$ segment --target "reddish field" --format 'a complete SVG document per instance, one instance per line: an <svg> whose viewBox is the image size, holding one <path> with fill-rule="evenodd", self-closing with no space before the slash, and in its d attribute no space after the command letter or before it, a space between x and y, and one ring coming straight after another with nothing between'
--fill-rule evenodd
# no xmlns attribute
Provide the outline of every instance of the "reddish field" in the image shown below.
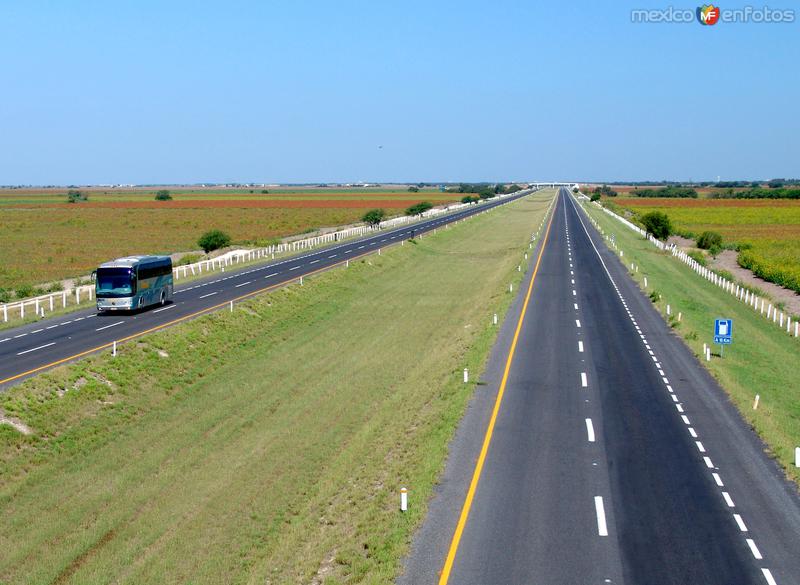
<svg viewBox="0 0 800 585"><path fill-rule="evenodd" d="M63 193L17 190L0 192L0 288L16 290L21 285L36 285L71 277L88 275L100 262L123 255L196 251L198 237L210 228L222 229L231 235L235 244L264 243L268 240L310 231L323 227L356 223L367 209L383 208L394 214L419 201L428 200L437 205L461 198L460 194L447 194L436 191L413 193L405 191L296 191L273 198L274 194L258 196L240 191L232 193L189 192L185 190L173 191L175 199L161 202L153 200L153 192L102 195L91 191L89 202L65 204Z"/></svg>

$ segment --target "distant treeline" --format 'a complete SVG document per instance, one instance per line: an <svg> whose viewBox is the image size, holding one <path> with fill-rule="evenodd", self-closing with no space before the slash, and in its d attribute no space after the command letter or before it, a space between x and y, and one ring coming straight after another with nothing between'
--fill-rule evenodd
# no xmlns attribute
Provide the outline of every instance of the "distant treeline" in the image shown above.
<svg viewBox="0 0 800 585"><path fill-rule="evenodd" d="M676 186L669 186L655 189L638 189L631 191L631 195L641 197L653 197L676 198L697 198L698 194L696 190L690 187Z"/></svg>
<svg viewBox="0 0 800 585"><path fill-rule="evenodd" d="M732 189L724 191L718 191L711 193L710 197L715 198L757 199L800 199L800 188L772 188L768 189L762 188L754 188L737 192Z"/></svg>
<svg viewBox="0 0 800 585"><path fill-rule="evenodd" d="M489 198L484 195L489 195L493 196L499 194L506 194L515 192L523 189L518 184L512 184L507 187L500 183L496 184L484 183L461 183L456 187L451 187L446 190L450 193L477 193L483 198Z"/></svg>

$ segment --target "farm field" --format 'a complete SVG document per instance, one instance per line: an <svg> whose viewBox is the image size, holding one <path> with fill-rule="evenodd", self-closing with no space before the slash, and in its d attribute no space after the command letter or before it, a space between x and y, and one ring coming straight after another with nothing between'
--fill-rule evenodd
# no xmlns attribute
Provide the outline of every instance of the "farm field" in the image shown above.
<svg viewBox="0 0 800 585"><path fill-rule="evenodd" d="M228 232L236 243L256 243L329 226L358 222L366 209L383 208L392 215L419 201L427 200L435 204L442 204L460 199L462 195L430 190L415 193L393 190L285 190L278 194L252 194L247 190L226 191L200 190L174 190L171 201L154 201L154 191L109 191L87 190L90 200L79 203L66 203L66 190L0 190L0 288L15 290L22 285L35 285L71 277L86 275L100 263L111 258L140 253L169 253L196 250L198 237L208 229L217 228Z"/></svg>
<svg viewBox="0 0 800 585"><path fill-rule="evenodd" d="M722 234L725 244L737 244L747 248L739 251L739 263L754 272L757 276L800 293L800 201L795 200L741 199L675 199L628 197L621 196L602 200L639 214L654 210L665 212L681 234L690 237L695 236L708 229Z"/></svg>
<svg viewBox="0 0 800 585"><path fill-rule="evenodd" d="M30 436L0 424L0 583L57 584L121 583L391 583L442 469L448 443L474 389L460 378L464 366L479 376L498 330L491 322L492 313L504 314L523 274L517 271L533 231L540 223L554 193L550 189L401 247L396 246L307 280L303 287L293 286L241 303L233 312L221 311L121 346L118 356L98 355L44 373L0 395L0 408L32 429ZM400 485L409 487L410 505L406 515L397 510Z"/></svg>

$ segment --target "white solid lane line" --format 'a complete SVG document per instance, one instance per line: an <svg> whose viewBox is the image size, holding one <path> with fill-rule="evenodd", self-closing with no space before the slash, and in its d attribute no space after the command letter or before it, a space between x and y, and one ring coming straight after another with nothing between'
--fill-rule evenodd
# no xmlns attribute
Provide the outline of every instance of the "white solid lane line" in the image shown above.
<svg viewBox="0 0 800 585"><path fill-rule="evenodd" d="M19 352L16 355L18 356L42 349L50 346L55 345L55 342L51 342L34 348Z"/></svg>
<svg viewBox="0 0 800 585"><path fill-rule="evenodd" d="M594 498L597 520L598 530L599 536L608 536L608 533L604 509L603 498L600 496L595 496Z"/></svg>
<svg viewBox="0 0 800 585"><path fill-rule="evenodd" d="M235 285L235 288L239 288L240 287L245 286L252 283L252 281L246 281L248 282L241 283L237 285Z"/></svg>
<svg viewBox="0 0 800 585"><path fill-rule="evenodd" d="M209 293L205 295L198 297L200 299L208 298L209 297L218 294L218 291L214 291L216 292Z"/></svg>
<svg viewBox="0 0 800 585"><path fill-rule="evenodd" d="M753 555L757 560L761 560L763 558L760 552L755 543L752 539L746 539L748 545Z"/></svg>
<svg viewBox="0 0 800 585"><path fill-rule="evenodd" d="M175 304L171 304L152 311L153 313L157 313L166 310L176 307L176 305Z"/></svg>
<svg viewBox="0 0 800 585"><path fill-rule="evenodd" d="M581 383L582 387L588 387L588 385L587 376L585 372L582 372L581 375Z"/></svg>
<svg viewBox="0 0 800 585"><path fill-rule="evenodd" d="M595 433L592 422L591 418L586 418L585 420L587 431L587 437L589 442L595 442Z"/></svg>
<svg viewBox="0 0 800 585"><path fill-rule="evenodd" d="M120 324L124 323L124 321L120 321L112 324L101 327L96 329L96 331L101 331L108 328L113 327Z"/></svg>

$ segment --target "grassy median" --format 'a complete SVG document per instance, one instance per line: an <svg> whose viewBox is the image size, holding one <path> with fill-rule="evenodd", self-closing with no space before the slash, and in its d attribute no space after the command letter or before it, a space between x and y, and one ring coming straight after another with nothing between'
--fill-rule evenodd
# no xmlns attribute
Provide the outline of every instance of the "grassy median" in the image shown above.
<svg viewBox="0 0 800 585"><path fill-rule="evenodd" d="M647 294L657 292L660 298L656 303L660 311L699 358L704 342L712 345L712 361L700 361L717 379L746 419L763 439L791 478L800 483L800 474L794 464L794 448L800 445L800 391L798 387L798 353L800 349L800 339L792 337L730 294L697 275L687 266L667 253L661 251L618 221L589 203L583 206L608 234L614 234L618 248L624 251L624 260L629 269L632 262L639 267L639 271L630 275L643 287L644 276L648 278ZM724 349L723 358L717 345L713 345L713 331L715 318L733 318L734 344ZM761 395L758 410L752 410L755 394ZM667 319L666 304L671 305L672 317ZM674 316L683 313L680 324Z"/></svg>
<svg viewBox="0 0 800 585"><path fill-rule="evenodd" d="M125 345L115 359L103 354L46 373L0 395L0 408L34 430L27 436L0 424L0 583L323 583L392 582L445 461L446 448L474 387L462 384L461 368L480 371L496 335L490 315L505 312L511 300L507 283L521 280L516 268L554 192L547 191L372 256L240 305ZM406 515L398 511L400 486L410 489L410 509Z"/></svg>

